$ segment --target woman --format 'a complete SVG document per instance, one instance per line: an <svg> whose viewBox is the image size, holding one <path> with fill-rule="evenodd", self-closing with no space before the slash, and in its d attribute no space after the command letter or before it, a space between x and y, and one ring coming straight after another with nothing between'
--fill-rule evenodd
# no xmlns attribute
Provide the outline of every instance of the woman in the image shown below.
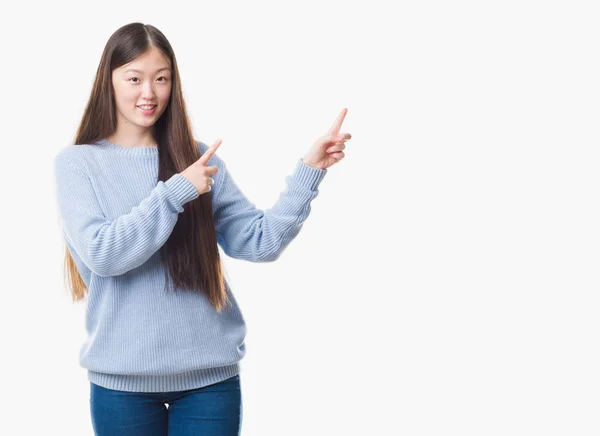
<svg viewBox="0 0 600 436"><path fill-rule="evenodd" d="M344 157L345 142L351 135L338 133L346 113L344 108L328 133L316 141L286 179L287 187L275 205L265 212L256 208L237 187L223 160L214 153L220 145L220 139L210 147L194 139L185 107L175 55L165 36L153 26L134 22L117 30L107 42L74 143L60 150L55 159L56 192L66 245L65 264L73 301L82 300L87 289L86 327L88 338L80 350L80 365L88 370L92 423L96 435L239 435L242 413L239 362L245 354L245 322L223 274L217 245L230 257L256 262L274 261L301 229L328 168Z"/></svg>

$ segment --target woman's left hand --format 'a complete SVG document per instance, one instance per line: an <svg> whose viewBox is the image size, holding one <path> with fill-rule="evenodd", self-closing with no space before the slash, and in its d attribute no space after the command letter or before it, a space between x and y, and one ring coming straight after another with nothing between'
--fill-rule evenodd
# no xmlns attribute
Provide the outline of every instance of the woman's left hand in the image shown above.
<svg viewBox="0 0 600 436"><path fill-rule="evenodd" d="M345 107L327 133L327 134L317 139L307 154L303 157L302 161L309 166L320 169L326 169L343 159L345 155L343 151L345 148L345 142L351 138L350 133L339 133L343 121L347 112Z"/></svg>

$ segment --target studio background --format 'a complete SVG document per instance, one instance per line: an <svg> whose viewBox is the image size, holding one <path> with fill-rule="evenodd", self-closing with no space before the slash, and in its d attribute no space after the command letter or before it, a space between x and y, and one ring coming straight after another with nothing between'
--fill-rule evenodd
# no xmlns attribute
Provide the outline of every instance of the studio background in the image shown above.
<svg viewBox="0 0 600 436"><path fill-rule="evenodd" d="M599 18L592 1L533 1L475 2L477 1L270 2L34 2L7 5L0 19L2 112L1 237L3 252L0 304L1 378L0 419L7 434L92 435L87 374L78 364L78 350L85 338L84 303L72 304L63 282L64 241L59 228L52 165L55 154L74 139L105 43L116 29L135 20L158 27L174 46L196 139L210 145L219 137L223 142L217 152L246 196L261 210L271 207L285 187L285 179L313 142L327 131L343 107L349 108L341 131L352 133L343 160L329 169L302 230L275 263L257 264L224 257L228 279L247 323L247 356L242 360L243 434L247 436L287 435L597 435L600 382L598 368L600 225L599 193Z"/></svg>

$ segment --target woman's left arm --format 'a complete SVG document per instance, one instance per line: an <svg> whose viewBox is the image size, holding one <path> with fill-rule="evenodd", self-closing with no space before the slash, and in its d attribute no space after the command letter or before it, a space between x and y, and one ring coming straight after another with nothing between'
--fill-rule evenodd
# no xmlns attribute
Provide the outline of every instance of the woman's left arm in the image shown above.
<svg viewBox="0 0 600 436"><path fill-rule="evenodd" d="M292 174L286 177L286 187L273 207L265 210L257 209L236 184L223 161L215 153L212 165L218 165L219 171L215 179L215 189L213 193L213 211L218 243L226 254L233 258L257 262L268 262L276 260L285 248L298 233L310 212L310 203L318 194L318 186L328 171L309 166L299 159Z"/></svg>
<svg viewBox="0 0 600 436"><path fill-rule="evenodd" d="M350 133L340 133L340 129L348 110L344 107L325 135L317 139L305 156L298 160L293 173L286 178L286 187L273 207L264 211L256 208L244 195L235 183L224 162L215 153L212 158L219 170L215 179L216 188L213 198L213 210L218 242L227 256L257 262L275 261L299 232L311 209L309 204L318 194L318 187L329 167L344 159L345 142L351 138ZM203 144L201 155L209 147Z"/></svg>

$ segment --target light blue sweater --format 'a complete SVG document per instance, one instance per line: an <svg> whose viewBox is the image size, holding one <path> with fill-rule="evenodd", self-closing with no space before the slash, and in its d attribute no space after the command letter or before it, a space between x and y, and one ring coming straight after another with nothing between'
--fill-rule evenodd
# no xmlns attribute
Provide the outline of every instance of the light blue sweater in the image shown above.
<svg viewBox="0 0 600 436"><path fill-rule="evenodd" d="M168 239L185 204L200 197L194 185L179 173L164 181L158 181L158 147L125 147L103 139L94 144L68 145L59 151L54 160L57 199L63 233L69 250L88 289L85 326L88 335L79 352L80 365L88 370L88 381L110 389L140 392L163 392L193 389L221 381L240 373L240 361L245 355L246 324L228 283L226 287L232 304L218 314L202 292L164 292L165 267L160 260L159 249ZM247 199L235 183L224 162L215 153L207 164L219 167L212 190L201 195L211 195L218 243L225 254L233 258L256 262L274 261L298 233L310 212L310 203L318 194L318 187L327 171L311 167L298 160L292 173L286 179L286 187L273 207L262 211ZM209 148L206 144L196 141L202 154Z"/></svg>

